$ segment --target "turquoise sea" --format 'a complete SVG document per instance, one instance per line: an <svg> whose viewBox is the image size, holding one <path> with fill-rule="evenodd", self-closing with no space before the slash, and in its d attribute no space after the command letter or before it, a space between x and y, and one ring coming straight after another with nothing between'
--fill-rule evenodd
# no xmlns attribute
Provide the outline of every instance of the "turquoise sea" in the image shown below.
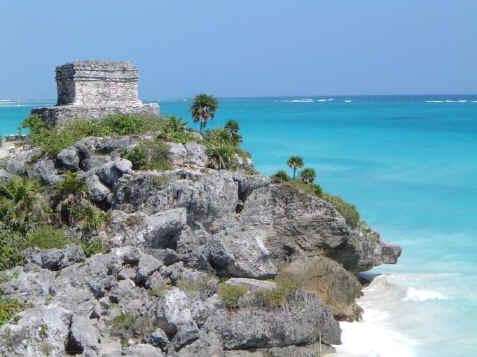
<svg viewBox="0 0 477 357"><path fill-rule="evenodd" d="M286 159L294 153L304 157L306 165L317 170L319 183L329 192L340 195L358 207L364 219L380 232L385 239L400 244L404 249L398 265L378 267L372 273L382 273L367 289L360 302L365 309L364 320L359 323L342 323L344 345L338 348L340 356L426 357L447 356L477 356L477 96L383 96L221 99L218 113L211 126L223 125L227 119L235 119L240 123L245 140L244 145L253 155L256 166L263 173L270 174L279 169L286 169ZM32 107L30 102L19 105L0 105L0 134L16 133L16 128ZM161 111L165 114L175 114L189 120L187 111L190 101L185 100L161 101Z"/></svg>

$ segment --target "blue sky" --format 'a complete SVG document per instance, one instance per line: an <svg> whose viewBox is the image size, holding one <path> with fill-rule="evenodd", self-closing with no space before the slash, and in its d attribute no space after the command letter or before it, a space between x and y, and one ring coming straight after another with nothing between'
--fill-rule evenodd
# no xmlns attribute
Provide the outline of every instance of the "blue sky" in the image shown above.
<svg viewBox="0 0 477 357"><path fill-rule="evenodd" d="M0 0L0 98L54 98L56 94L54 79L54 66L77 59L102 59L129 60L139 65L141 73L141 94L143 98L158 99L190 96L200 92L208 92L220 96L263 96L365 94L382 94L477 93L477 0L328 0L242 0L238 1L218 0L60 0Z"/></svg>

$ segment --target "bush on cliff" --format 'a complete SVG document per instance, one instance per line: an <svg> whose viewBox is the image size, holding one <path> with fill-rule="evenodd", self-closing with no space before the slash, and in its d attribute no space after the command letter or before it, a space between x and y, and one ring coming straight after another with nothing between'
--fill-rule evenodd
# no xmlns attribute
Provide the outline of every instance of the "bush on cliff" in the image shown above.
<svg viewBox="0 0 477 357"><path fill-rule="evenodd" d="M124 157L132 163L135 170L144 170L149 169L166 170L171 169L171 160L168 145L159 141L145 141L132 148L129 152L124 153Z"/></svg>
<svg viewBox="0 0 477 357"><path fill-rule="evenodd" d="M358 211L354 205L348 203L338 196L334 196L326 193L324 193L321 198L326 201L332 204L337 211L345 218L347 224L355 229L357 227L360 221L360 216Z"/></svg>
<svg viewBox="0 0 477 357"><path fill-rule="evenodd" d="M12 299L1 297L0 298L0 326L9 321L19 312L22 311L23 307L21 303L19 301Z"/></svg>
<svg viewBox="0 0 477 357"><path fill-rule="evenodd" d="M30 140L32 145L39 147L46 152L53 154L57 154L62 150L72 145L84 137L93 136L102 137L114 135L139 135L149 133L153 133L159 130L164 123L160 118L152 116L136 115L127 115L119 114L117 115L112 115L100 121L91 121L82 119L70 120L61 127L53 127L44 122L39 116L32 115L23 121L22 127L30 130Z"/></svg>
<svg viewBox="0 0 477 357"><path fill-rule="evenodd" d="M192 133L187 127L187 123L180 118L173 116L171 116L163 119L163 123L159 131L158 138L162 140L180 143L184 144L191 141L194 141L196 138Z"/></svg>

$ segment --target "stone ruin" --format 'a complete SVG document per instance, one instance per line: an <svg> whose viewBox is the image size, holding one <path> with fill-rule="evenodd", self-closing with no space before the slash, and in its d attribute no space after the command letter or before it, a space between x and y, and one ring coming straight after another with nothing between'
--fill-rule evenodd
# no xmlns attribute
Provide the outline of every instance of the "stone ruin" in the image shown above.
<svg viewBox="0 0 477 357"><path fill-rule="evenodd" d="M136 114L159 115L159 107L158 103L144 104L138 97L138 70L136 66L128 62L98 61L78 61L66 64L56 67L56 77L58 97L56 107L34 108L31 113L38 115L51 125L60 125L71 119L79 119L98 120L112 114Z"/></svg>

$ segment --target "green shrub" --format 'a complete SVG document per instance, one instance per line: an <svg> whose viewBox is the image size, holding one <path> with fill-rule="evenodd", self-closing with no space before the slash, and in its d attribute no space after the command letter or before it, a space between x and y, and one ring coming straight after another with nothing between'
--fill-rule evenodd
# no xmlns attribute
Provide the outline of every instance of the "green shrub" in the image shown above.
<svg viewBox="0 0 477 357"><path fill-rule="evenodd" d="M355 229L357 227L360 221L360 217L359 213L354 205L348 203L338 196L335 196L325 193L322 195L322 199L332 204L335 209L345 218L347 224Z"/></svg>
<svg viewBox="0 0 477 357"><path fill-rule="evenodd" d="M0 229L0 270L10 269L18 265L24 264L24 257L21 252L26 246L25 237L21 234L10 230Z"/></svg>
<svg viewBox="0 0 477 357"><path fill-rule="evenodd" d="M254 295L255 304L261 307L269 308L273 308L282 306L286 303L286 299L287 295L286 295L284 290L276 288L278 289L260 289L255 292Z"/></svg>
<svg viewBox="0 0 477 357"><path fill-rule="evenodd" d="M102 240L98 239L93 239L86 242L81 242L81 245L84 252L87 257L90 257L94 255L99 254L107 253L109 251L108 250L105 246Z"/></svg>
<svg viewBox="0 0 477 357"><path fill-rule="evenodd" d="M139 316L131 314L122 313L113 319L110 324L110 328L112 335L120 338L122 344L126 345L128 340L131 338L143 338L146 336L151 334L156 328L155 324L152 318L148 316Z"/></svg>
<svg viewBox="0 0 477 357"><path fill-rule="evenodd" d="M239 299L246 294L248 290L242 286L237 286L225 284L222 284L219 289L219 294L218 292L219 297L224 304L226 308L230 309L234 309L239 307Z"/></svg>
<svg viewBox="0 0 477 357"><path fill-rule="evenodd" d="M30 130L30 140L33 146L39 146L44 152L55 154L72 145L84 137L93 136L101 137L115 135L126 135L152 133L157 131L161 127L162 123L161 119L155 116L129 115L117 114L119 115L112 115L100 121L91 121L82 119L78 119L69 121L60 127L53 127L44 122L39 116L32 115L23 121L22 126Z"/></svg>
<svg viewBox="0 0 477 357"><path fill-rule="evenodd" d="M50 211L43 198L39 193L40 186L38 181L24 177L14 177L6 182L0 183L0 227L10 230L25 233L42 223L48 223Z"/></svg>
<svg viewBox="0 0 477 357"><path fill-rule="evenodd" d="M0 297L0 326L9 321L19 312L21 311L23 307L21 303L20 302L16 300L3 297Z"/></svg>
<svg viewBox="0 0 477 357"><path fill-rule="evenodd" d="M76 173L71 172L67 171L65 177L65 179L56 183L54 188L55 192L54 196L55 196L58 201L62 200L70 195L75 195L87 191L87 187L86 183L78 178Z"/></svg>
<svg viewBox="0 0 477 357"><path fill-rule="evenodd" d="M100 120L100 125L108 129L111 133L119 135L130 135L137 134L135 135L150 133L159 130L163 124L160 118L156 116L142 115L115 114L107 117L101 121Z"/></svg>
<svg viewBox="0 0 477 357"><path fill-rule="evenodd" d="M272 180L272 182L277 183L287 182L290 181L290 178L286 171L282 170L280 170L275 173L275 174L271 176Z"/></svg>
<svg viewBox="0 0 477 357"><path fill-rule="evenodd" d="M307 194L316 196L321 198L322 194L322 190L320 185L316 184L307 184L299 180L293 179L288 180L290 181L284 181L286 182L281 181L282 185L281 188L287 191L293 192L297 190ZM271 179L275 182L277 182L277 179Z"/></svg>
<svg viewBox="0 0 477 357"><path fill-rule="evenodd" d="M41 226L26 235L26 245L32 247L36 247L42 249L63 248L71 242L66 238L66 237L63 229L56 229L51 226Z"/></svg>
<svg viewBox="0 0 477 357"><path fill-rule="evenodd" d="M220 170L221 169L233 169L238 167L238 162L236 158L236 150L234 146L220 142L216 143L207 143L207 153L209 161L209 167Z"/></svg>
<svg viewBox="0 0 477 357"><path fill-rule="evenodd" d="M157 170L167 170L171 168L171 162L169 148L167 144L157 141L146 141L137 145L123 156L130 161L131 161L135 170L142 170L146 169Z"/></svg>
<svg viewBox="0 0 477 357"><path fill-rule="evenodd" d="M68 200L61 203L60 208L62 222L67 225L79 227L83 234L90 236L96 233L107 224L111 222L112 218L110 212L104 212L95 206L89 201L85 199L75 199L71 200Z"/></svg>
<svg viewBox="0 0 477 357"><path fill-rule="evenodd" d="M163 139L161 140L176 142L184 144L191 141L194 141L195 137L194 136L187 127L187 123L180 118L173 116L171 116L163 119L163 125L160 130L158 135L158 139Z"/></svg>

